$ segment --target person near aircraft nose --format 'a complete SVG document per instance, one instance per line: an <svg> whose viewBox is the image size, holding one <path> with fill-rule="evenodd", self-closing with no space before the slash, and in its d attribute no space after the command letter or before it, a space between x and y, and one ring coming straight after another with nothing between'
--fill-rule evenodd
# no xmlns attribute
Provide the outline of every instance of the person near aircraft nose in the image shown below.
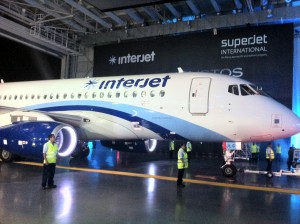
<svg viewBox="0 0 300 224"><path fill-rule="evenodd" d="M58 146L55 141L55 136L54 134L50 134L48 138L50 140L44 144L43 151L44 164L43 169L42 185L42 189L55 188L58 186L54 185L54 177L55 173L57 156L58 150Z"/></svg>
<svg viewBox="0 0 300 224"><path fill-rule="evenodd" d="M178 174L177 183L177 187L185 187L185 184L184 186L183 181L184 169L188 168L187 154L186 149L186 145L184 144L183 143L178 151L178 164L177 162L178 168Z"/></svg>
<svg viewBox="0 0 300 224"><path fill-rule="evenodd" d="M269 143L266 149L266 154L267 166L266 171L271 172L272 170L272 163L275 158L275 156L274 152L272 148L272 144L270 143Z"/></svg>
<svg viewBox="0 0 300 224"><path fill-rule="evenodd" d="M175 148L175 144L173 140L171 142L170 140L169 147L169 158L172 159L173 159L173 153Z"/></svg>
<svg viewBox="0 0 300 224"><path fill-rule="evenodd" d="M186 149L188 158L188 162L189 164L191 160L192 146L192 145L190 141L189 140L186 144Z"/></svg>
<svg viewBox="0 0 300 224"><path fill-rule="evenodd" d="M277 161L281 161L281 154L282 150L281 149L281 145L279 144L277 144L276 149L276 159Z"/></svg>

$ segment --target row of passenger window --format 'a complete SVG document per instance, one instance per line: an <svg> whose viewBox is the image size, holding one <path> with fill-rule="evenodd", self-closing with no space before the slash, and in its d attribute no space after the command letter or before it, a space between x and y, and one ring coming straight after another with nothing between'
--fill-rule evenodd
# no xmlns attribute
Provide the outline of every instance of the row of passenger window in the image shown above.
<svg viewBox="0 0 300 224"><path fill-rule="evenodd" d="M26 99L24 100L32 99L30 100L39 99L60 99L62 95L58 94L31 94L33 95L28 94L24 95L23 94L19 95L17 94L15 95L3 95L5 96L0 95L0 99L7 100L18 100ZM138 97L139 93L136 91L131 92L127 91L126 90L123 94L119 91L115 92L109 91L108 93L100 92L100 94L93 92L91 95L92 98L103 98L108 97L106 98L111 98L116 97L114 98L119 98L122 96L126 98L131 97L135 98ZM86 92L87 93L73 93L69 94L69 98L72 99L79 99L83 98L87 99L90 98L90 93ZM161 96L159 97L163 97L165 96L165 92L166 91L162 90L158 92L154 90L152 90L149 95L150 97ZM147 96L147 92L143 90L140 94L141 98L142 96L143 98ZM68 99L68 94L64 93L62 96L63 99Z"/></svg>

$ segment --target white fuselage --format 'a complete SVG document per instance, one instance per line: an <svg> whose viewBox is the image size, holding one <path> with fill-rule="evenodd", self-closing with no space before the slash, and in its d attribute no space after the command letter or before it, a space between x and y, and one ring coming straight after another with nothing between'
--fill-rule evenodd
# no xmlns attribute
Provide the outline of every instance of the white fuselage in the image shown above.
<svg viewBox="0 0 300 224"><path fill-rule="evenodd" d="M179 74L157 74L136 76L87 78L9 83L0 84L0 104L2 108L0 112L0 127L11 124L16 121L34 120L41 121L57 121L68 124L76 128L79 139L87 140L148 139L169 139L178 138L196 141L240 141L244 142L265 141L288 137L300 132L300 120L292 111L269 97L256 93L253 87L252 94L243 92L242 86L252 84L244 80L227 76L204 73L181 73Z"/></svg>

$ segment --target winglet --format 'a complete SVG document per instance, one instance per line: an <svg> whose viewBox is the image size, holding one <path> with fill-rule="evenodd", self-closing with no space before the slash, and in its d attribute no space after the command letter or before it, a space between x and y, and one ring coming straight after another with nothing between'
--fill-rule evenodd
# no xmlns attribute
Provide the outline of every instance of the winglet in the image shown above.
<svg viewBox="0 0 300 224"><path fill-rule="evenodd" d="M176 68L178 69L178 73L183 73L184 72L182 68L180 67Z"/></svg>

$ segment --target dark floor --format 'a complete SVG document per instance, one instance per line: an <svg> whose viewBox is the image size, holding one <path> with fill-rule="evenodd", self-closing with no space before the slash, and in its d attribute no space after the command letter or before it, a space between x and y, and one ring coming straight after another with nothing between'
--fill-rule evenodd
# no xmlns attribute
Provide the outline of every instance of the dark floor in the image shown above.
<svg viewBox="0 0 300 224"><path fill-rule="evenodd" d="M300 223L300 176L287 176L268 178L263 175L239 173L233 178L224 178L220 170L221 159L217 157L202 157L195 153L189 168L185 172L186 184L185 189L177 189L176 185L177 167L176 160L169 160L167 153L142 154L118 152L97 145L86 160L64 159L57 163L67 168L57 168L54 182L58 185L57 189L41 190L41 180L42 166L14 163L0 163L0 224L70 223L74 224L89 223L126 223L130 224L143 223L206 223L235 223L240 224L247 223L251 224L256 223L270 224L279 223ZM237 167L243 169L247 168L264 170L266 165L264 161L259 161L256 165L242 160L235 163ZM99 169L110 173L97 173L86 170L71 170L67 167ZM274 163L273 169L277 170L286 168L285 161ZM143 174L154 175L154 178L150 178ZM116 171L126 172L121 174Z"/></svg>

